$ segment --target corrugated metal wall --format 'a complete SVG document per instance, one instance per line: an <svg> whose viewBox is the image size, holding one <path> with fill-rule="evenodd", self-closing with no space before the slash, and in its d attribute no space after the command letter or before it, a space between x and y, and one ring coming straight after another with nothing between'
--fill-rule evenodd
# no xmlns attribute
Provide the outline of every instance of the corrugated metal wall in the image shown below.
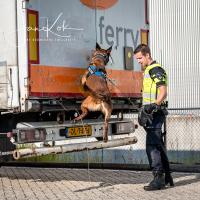
<svg viewBox="0 0 200 200"><path fill-rule="evenodd" d="M162 63L164 67L167 71L169 76L169 90L168 99L170 108L177 108L200 107L200 0L166 0L168 1L149 0L149 13L150 35L150 46L152 50L153 58Z"/></svg>

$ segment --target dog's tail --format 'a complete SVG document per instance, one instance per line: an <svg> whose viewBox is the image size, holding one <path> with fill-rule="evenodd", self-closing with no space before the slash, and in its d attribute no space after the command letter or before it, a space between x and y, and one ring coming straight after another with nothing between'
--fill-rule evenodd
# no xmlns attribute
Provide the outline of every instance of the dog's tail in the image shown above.
<svg viewBox="0 0 200 200"><path fill-rule="evenodd" d="M96 97L103 101L107 102L111 102L111 98L110 94L96 94Z"/></svg>
<svg viewBox="0 0 200 200"><path fill-rule="evenodd" d="M85 91L89 91L90 94L96 99L98 99L102 101L110 102L111 101L111 97L110 93L106 92L107 91L102 92L98 92L90 90L87 86L84 87Z"/></svg>

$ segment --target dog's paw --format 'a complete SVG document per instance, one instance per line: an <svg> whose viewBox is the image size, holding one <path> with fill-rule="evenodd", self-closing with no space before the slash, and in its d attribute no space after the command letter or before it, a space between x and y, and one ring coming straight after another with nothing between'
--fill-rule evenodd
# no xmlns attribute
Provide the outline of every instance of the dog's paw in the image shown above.
<svg viewBox="0 0 200 200"><path fill-rule="evenodd" d="M108 137L103 137L103 142L106 142L104 143L108 142Z"/></svg>

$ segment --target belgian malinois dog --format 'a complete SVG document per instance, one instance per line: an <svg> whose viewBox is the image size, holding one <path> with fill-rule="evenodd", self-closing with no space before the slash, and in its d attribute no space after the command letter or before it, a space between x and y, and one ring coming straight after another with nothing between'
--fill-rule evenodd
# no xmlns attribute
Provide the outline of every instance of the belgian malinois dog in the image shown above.
<svg viewBox="0 0 200 200"><path fill-rule="evenodd" d="M104 114L105 118L103 136L103 141L106 142L108 141L108 122L110 118L112 110L111 94L110 93L108 86L108 82L107 75L105 67L109 61L110 55L112 48L113 47L111 47L107 49L102 49L98 43L96 43L96 48L92 55L91 62L87 69L82 77L81 82L84 89L87 95L85 99L83 101L81 105L81 109L82 113L77 117L74 119L75 121L83 119L88 113L90 111L100 111Z"/></svg>

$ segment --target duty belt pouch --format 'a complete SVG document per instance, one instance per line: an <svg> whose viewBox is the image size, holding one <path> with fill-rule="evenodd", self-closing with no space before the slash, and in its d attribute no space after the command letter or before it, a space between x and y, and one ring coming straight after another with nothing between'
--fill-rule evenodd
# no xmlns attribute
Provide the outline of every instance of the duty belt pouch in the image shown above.
<svg viewBox="0 0 200 200"><path fill-rule="evenodd" d="M168 115L168 112L166 108L162 109L161 109L164 115Z"/></svg>
<svg viewBox="0 0 200 200"><path fill-rule="evenodd" d="M152 114L149 114L145 112L144 107L142 107L139 112L138 115L138 122L140 126L146 127L148 123L149 124L152 124L153 116Z"/></svg>

